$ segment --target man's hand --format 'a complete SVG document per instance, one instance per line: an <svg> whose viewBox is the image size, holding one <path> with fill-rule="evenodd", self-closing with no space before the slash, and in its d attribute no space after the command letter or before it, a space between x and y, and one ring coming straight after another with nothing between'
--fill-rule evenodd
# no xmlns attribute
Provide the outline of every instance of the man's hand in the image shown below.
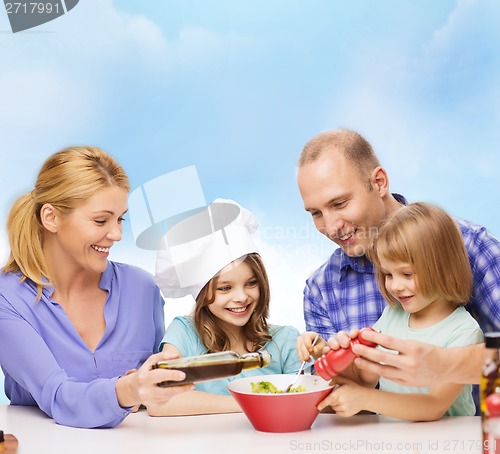
<svg viewBox="0 0 500 454"><path fill-rule="evenodd" d="M484 361L485 353L484 343L465 347L445 348L412 340L401 340L385 334L370 331L362 334L364 338L394 352L389 352L359 344L353 346L353 351L362 358L355 358L355 364L359 369L379 375L397 383L409 386L429 387L447 382L463 384L478 383L480 378L482 365Z"/></svg>

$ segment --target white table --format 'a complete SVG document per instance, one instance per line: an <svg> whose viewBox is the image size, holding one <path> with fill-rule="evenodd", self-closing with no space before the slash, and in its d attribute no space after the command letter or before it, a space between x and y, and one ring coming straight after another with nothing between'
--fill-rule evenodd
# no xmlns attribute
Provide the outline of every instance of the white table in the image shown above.
<svg viewBox="0 0 500 454"><path fill-rule="evenodd" d="M343 418L330 414L320 414L310 430L293 433L275 434L255 431L243 414L230 414L182 417L149 417L144 410L130 415L119 427L112 429L77 429L58 425L36 408L0 405L0 429L15 435L19 441L18 454L98 454L159 453L164 454L218 452L216 453L253 454L335 453L356 454L372 454L376 453L393 454L481 454L480 417L461 417L445 418L436 422L412 423L371 415L360 415L349 418Z"/></svg>

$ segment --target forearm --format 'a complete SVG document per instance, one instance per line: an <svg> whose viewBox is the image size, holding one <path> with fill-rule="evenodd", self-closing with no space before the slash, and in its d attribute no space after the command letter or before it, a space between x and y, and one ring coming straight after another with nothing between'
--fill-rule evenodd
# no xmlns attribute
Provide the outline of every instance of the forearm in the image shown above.
<svg viewBox="0 0 500 454"><path fill-rule="evenodd" d="M242 410L232 396L208 393L194 390L177 395L173 397L163 405L159 406L147 406L149 416L176 416L206 414L231 413L241 412Z"/></svg>
<svg viewBox="0 0 500 454"><path fill-rule="evenodd" d="M353 364L349 366L341 372L339 377L344 378L351 380L357 384L367 388L375 388L379 380L379 376L371 373L363 371L358 368ZM334 376L332 380L335 382L337 381Z"/></svg>
<svg viewBox="0 0 500 454"><path fill-rule="evenodd" d="M485 344L477 344L467 347L449 348L442 352L442 359L446 367L446 380L450 382L462 384L476 384L480 382L482 367L485 361L486 355Z"/></svg>
<svg viewBox="0 0 500 454"><path fill-rule="evenodd" d="M137 388L134 384L134 378L129 375L118 378L116 385L116 393L118 402L120 406L125 408L140 404L140 398L137 391Z"/></svg>
<svg viewBox="0 0 500 454"><path fill-rule="evenodd" d="M486 354L484 344L478 344L462 347L445 348L412 340L404 340L376 332L368 332L363 335L366 339L397 353L396 354L358 344L353 346L353 351L361 357L355 359L355 363L361 370L377 374L395 382L408 386L434 386L443 382L463 384L470 384L479 383L482 367Z"/></svg>
<svg viewBox="0 0 500 454"><path fill-rule="evenodd" d="M375 389L364 389L365 410L386 416L411 421L432 421L440 419L448 409L447 405L442 402L435 396L417 393L408 393L410 394L387 392Z"/></svg>

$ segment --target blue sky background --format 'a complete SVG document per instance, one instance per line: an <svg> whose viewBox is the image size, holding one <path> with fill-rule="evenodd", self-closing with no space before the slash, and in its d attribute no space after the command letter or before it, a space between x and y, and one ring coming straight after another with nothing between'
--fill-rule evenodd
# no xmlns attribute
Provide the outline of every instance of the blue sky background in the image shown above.
<svg viewBox="0 0 500 454"><path fill-rule="evenodd" d="M349 1L327 0L211 0L140 0L82 0L73 10L56 20L26 32L12 34L5 11L0 4L0 258L3 264L9 252L4 227L10 205L17 196L33 188L35 176L45 158L58 149L75 144L94 144L113 154L129 173L133 189L159 175L195 164L208 202L218 197L231 198L253 211L261 224L259 243L270 273L273 295L271 313L272 322L292 324L303 330L301 296L304 279L331 254L332 245L318 235L303 208L295 180L296 159L304 144L320 131L344 126L358 131L371 142L390 175L391 188L410 199L434 202L453 214L487 226L498 237L500 233L498 174L500 167L500 2L493 0ZM122 243L115 246L111 258L154 269L154 254L137 249L128 223ZM167 318L189 311L191 301L167 302ZM178 196L165 193L165 203Z"/></svg>

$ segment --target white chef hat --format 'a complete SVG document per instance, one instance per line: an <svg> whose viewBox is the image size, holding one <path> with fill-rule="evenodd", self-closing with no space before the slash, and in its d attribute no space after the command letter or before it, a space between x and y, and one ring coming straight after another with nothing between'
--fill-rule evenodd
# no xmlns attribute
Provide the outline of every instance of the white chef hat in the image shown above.
<svg viewBox="0 0 500 454"><path fill-rule="evenodd" d="M155 281L166 298L177 298L190 294L196 298L203 287L222 269L232 262L246 255L257 251L251 235L257 229L258 224L252 213L231 200L217 199L202 211L179 222L162 238L157 255L156 264Z"/></svg>

